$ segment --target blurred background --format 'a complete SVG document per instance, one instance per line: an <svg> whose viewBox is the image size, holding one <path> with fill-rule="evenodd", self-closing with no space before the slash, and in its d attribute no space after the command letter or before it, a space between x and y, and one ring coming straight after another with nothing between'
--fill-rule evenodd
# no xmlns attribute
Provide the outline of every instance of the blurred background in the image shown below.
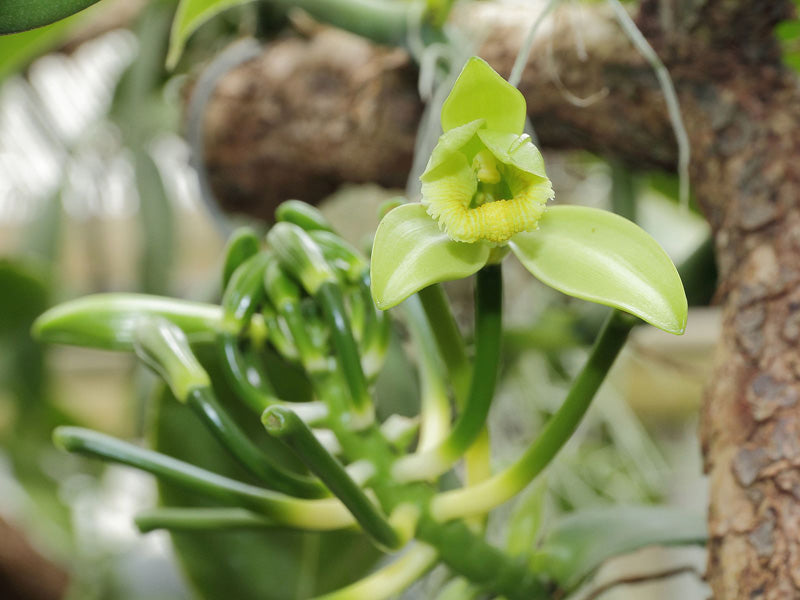
<svg viewBox="0 0 800 600"><path fill-rule="evenodd" d="M188 97L204 65L236 39L257 32L257 8L245 6L226 12L207 23L191 39L177 69L167 73L164 66L174 1L106 1L61 23L24 34L0 37L0 597L15 600L185 599L195 596L183 573L193 569L174 554L167 533L139 534L132 524L132 514L157 502L156 486L148 476L125 468L105 467L57 452L49 438L55 424L78 424L129 439L144 439L153 380L127 355L63 347L40 347L29 336L30 323L45 309L64 300L96 292L145 292L206 301L217 299L221 252L228 232L243 222L264 230L268 224L221 210L194 166L196 133L186 119ZM581 429L540 483L492 517L489 534L498 544L528 545L526 519L533 511L548 518L579 508L616 503L666 503L705 511L706 495L696 435L698 408L719 324L714 308L693 307L686 336L677 338L646 327L637 329ZM568 299L537 283L513 261L507 261L506 298L508 315L502 383L490 423L497 467L509 463L560 403L570 379L580 367L604 313L597 307ZM692 210L677 206L677 180L661 173L633 173L586 153L545 153L546 164L560 203L587 204L628 214L658 240L678 263L707 239L706 223ZM343 187L318 204L345 237L366 248L382 202L405 191L363 185ZM702 572L704 557L701 550L652 550L607 565L599 579L687 564ZM377 394L388 406L415 392L413 366L403 355L405 335L401 322ZM689 573L668 582L612 591L603 598L703 598L708 594L697 575ZM471 308L469 281L447 287L464 327L469 327ZM406 598L430 598L446 576L440 569L407 593Z"/></svg>

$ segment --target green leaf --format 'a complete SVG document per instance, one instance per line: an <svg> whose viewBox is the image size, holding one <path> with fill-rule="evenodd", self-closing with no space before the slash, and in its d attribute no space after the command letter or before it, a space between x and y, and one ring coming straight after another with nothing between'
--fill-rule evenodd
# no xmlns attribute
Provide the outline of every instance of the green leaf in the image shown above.
<svg viewBox="0 0 800 600"><path fill-rule="evenodd" d="M487 244L455 242L440 230L421 204L406 204L391 211L381 222L376 233L372 254L371 269L372 295L377 306L383 310L393 307L417 291L435 283L466 277L478 271L487 261L491 249Z"/></svg>
<svg viewBox="0 0 800 600"><path fill-rule="evenodd" d="M467 62L443 105L441 116L442 127L444 132L479 119L485 119L487 129L500 132L519 134L523 131L526 114L526 104L522 94L499 75L483 60L477 57L472 57Z"/></svg>
<svg viewBox="0 0 800 600"><path fill-rule="evenodd" d="M538 230L515 235L510 242L511 249L530 272L544 283L568 295L624 310L663 330L675 334L683 334L687 317L687 301L679 275L667 254L650 235L633 223L610 212L579 206L556 206L549 209L540 220Z"/></svg>
<svg viewBox="0 0 800 600"><path fill-rule="evenodd" d="M4 0L0 9L0 35L25 31L51 24L77 13L96 3L99 0Z"/></svg>
<svg viewBox="0 0 800 600"><path fill-rule="evenodd" d="M190 35L206 22L220 13L232 7L251 2L253 0L181 0L176 13L171 29L169 50L167 58L167 68L174 68L181 56L186 43Z"/></svg>
<svg viewBox="0 0 800 600"><path fill-rule="evenodd" d="M64 38L82 15L78 15L58 22L48 26L16 34L0 36L0 80L26 66L28 62L48 51Z"/></svg>
<svg viewBox="0 0 800 600"><path fill-rule="evenodd" d="M571 591L610 558L652 545L702 545L707 541L706 521L703 515L671 507L647 506L624 506L619 505L582 511L568 515L554 526L545 536L539 548L532 557L533 569L550 575L562 588Z"/></svg>

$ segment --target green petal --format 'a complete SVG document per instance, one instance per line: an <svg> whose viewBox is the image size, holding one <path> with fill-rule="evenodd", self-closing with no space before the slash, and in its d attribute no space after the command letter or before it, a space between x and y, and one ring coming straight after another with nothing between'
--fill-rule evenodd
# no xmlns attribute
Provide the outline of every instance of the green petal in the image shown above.
<svg viewBox="0 0 800 600"><path fill-rule="evenodd" d="M543 157L527 136L523 138L517 134L507 133L484 129L477 132L478 137L497 159L503 163L514 166L527 173L543 178L547 178Z"/></svg>
<svg viewBox="0 0 800 600"><path fill-rule="evenodd" d="M657 327L673 334L683 334L687 317L687 301L679 275L667 254L650 235L633 223L610 212L579 206L557 206L552 208L541 218L538 230L515 235L510 242L511 249L530 272L544 283L568 295L610 306L629 312Z"/></svg>
<svg viewBox="0 0 800 600"><path fill-rule="evenodd" d="M414 293L434 283L466 277L478 271L487 261L491 249L487 244L455 242L442 232L420 204L406 204L391 211L381 222L376 233L372 254L371 269L371 282L373 299L378 307L384 310L395 306Z"/></svg>
<svg viewBox="0 0 800 600"><path fill-rule="evenodd" d="M443 105L441 116L442 127L445 132L478 119L485 119L487 128L493 130L518 134L523 132L526 114L526 105L523 95L499 75L483 60L477 57L472 57L467 62Z"/></svg>
<svg viewBox="0 0 800 600"><path fill-rule="evenodd" d="M474 137L476 133L486 122L482 119L478 119L448 131L441 136L429 160L425 171L419 179L424 182L438 175L434 172L438 167L449 160L455 155L462 155L459 151Z"/></svg>

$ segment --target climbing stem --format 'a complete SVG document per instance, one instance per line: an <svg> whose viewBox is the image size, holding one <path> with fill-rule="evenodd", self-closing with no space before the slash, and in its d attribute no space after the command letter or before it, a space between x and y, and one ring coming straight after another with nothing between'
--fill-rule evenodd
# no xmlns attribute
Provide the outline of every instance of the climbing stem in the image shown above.
<svg viewBox="0 0 800 600"><path fill-rule="evenodd" d="M398 535L373 503L347 473L343 467L321 444L304 422L292 410L282 407L273 407L264 412L262 421L268 433L285 443L312 472L317 475L351 512L366 533L372 537L376 543L385 548L394 549L399 545Z"/></svg>
<svg viewBox="0 0 800 600"><path fill-rule="evenodd" d="M445 520L472 515L483 514L517 494L533 480L552 460L574 432L581 421L593 398L623 346L631 329L638 322L634 317L615 310L608 317L592 349L585 365L574 381L563 404L548 422L541 433L519 460L505 470L477 485L440 494L432 502L431 511L436 519Z"/></svg>
<svg viewBox="0 0 800 600"><path fill-rule="evenodd" d="M551 590L528 565L525 556L512 557L492 546L479 537L462 521L453 521L446 523L438 522L428 516L420 520L417 531L417 539L431 545L437 549L441 559L454 571L466 577L474 584L485 590L505 597L509 600L544 600L552 597Z"/></svg>
<svg viewBox="0 0 800 600"><path fill-rule="evenodd" d="M217 401L210 387L194 388L187 397L187 404L200 418L211 432L230 453L248 470L271 488L290 495L309 498L317 498L327 496L325 488L318 481L294 474L274 463L265 452L253 443Z"/></svg>
<svg viewBox="0 0 800 600"><path fill-rule="evenodd" d="M436 550L426 544L418 543L399 558L390 564L372 573L366 577L350 585L330 593L316 597L312 600L386 600L394 597L420 578L435 565L438 559Z"/></svg>
<svg viewBox="0 0 800 600"><path fill-rule="evenodd" d="M462 405L466 398L469 387L471 370L463 338L451 310L450 305L443 288L440 284L434 284L421 290L418 294L432 330L435 337L436 343L449 375L455 389L457 402Z"/></svg>
<svg viewBox="0 0 800 600"><path fill-rule="evenodd" d="M350 393L353 425L357 429L368 425L374 421L374 407L367 388L367 383L362 368L358 348L350 327L344 304L341 289L333 282L325 282L319 286L315 296L322 308L331 331L334 347Z"/></svg>
<svg viewBox="0 0 800 600"><path fill-rule="evenodd" d="M356 523L343 504L336 498L312 500L295 499L285 495L231 479L159 453L86 429L74 427L58 427L53 434L54 442L65 450L90 456L111 462L131 466L150 473L167 482L236 507L244 508L270 519L279 525L311 530L330 530L350 527Z"/></svg>
<svg viewBox="0 0 800 600"><path fill-rule="evenodd" d="M451 411L447 395L444 370L430 324L425 317L420 300L417 296L411 296L402 305L410 335L418 354L417 358L420 380L420 429L418 449L424 451L434 447L446 437L450 427Z"/></svg>
<svg viewBox="0 0 800 600"><path fill-rule="evenodd" d="M486 266L478 272L475 299L475 363L467 400L452 430L444 441L433 449L398 459L393 471L394 476L401 481L430 478L441 474L451 467L477 439L484 427L496 386L502 334L502 272L500 263Z"/></svg>
<svg viewBox="0 0 800 600"><path fill-rule="evenodd" d="M146 533L160 529L179 531L196 531L242 529L270 527L274 527L275 523L266 518L247 510L239 508L207 508L160 507L139 512L134 518L134 522L141 533Z"/></svg>

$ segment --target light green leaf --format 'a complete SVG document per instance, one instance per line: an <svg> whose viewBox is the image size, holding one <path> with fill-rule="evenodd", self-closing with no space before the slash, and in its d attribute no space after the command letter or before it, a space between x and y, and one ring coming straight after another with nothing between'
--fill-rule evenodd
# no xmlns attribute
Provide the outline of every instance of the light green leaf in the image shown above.
<svg viewBox="0 0 800 600"><path fill-rule="evenodd" d="M0 9L0 35L21 32L51 24L77 13L96 3L99 0L4 0Z"/></svg>
<svg viewBox="0 0 800 600"><path fill-rule="evenodd" d="M667 254L650 235L633 223L610 212L579 206L557 206L549 209L540 220L538 230L515 235L510 242L511 249L530 272L544 283L568 295L621 309L632 314L661 329L674 334L683 334L687 317L687 301L679 275Z"/></svg>
<svg viewBox="0 0 800 600"><path fill-rule="evenodd" d="M247 3L253 0L181 0L172 24L169 49L167 60L167 68L174 68L181 56L186 43L190 35L206 22L220 13L230 8Z"/></svg>
<svg viewBox="0 0 800 600"><path fill-rule="evenodd" d="M499 75L483 60L477 57L472 57L467 62L443 105L441 116L442 127L445 132L478 119L485 119L487 128L495 131L519 134L523 131L526 114L526 105L523 95Z"/></svg>
<svg viewBox="0 0 800 600"><path fill-rule="evenodd" d="M611 557L632 552L643 547L658 545L701 545L707 541L706 521L703 515L671 507L647 506L624 506L619 505L583 511L569 515L555 525L545 536L539 548L532 557L533 568L550 576L564 589L568 591L573 589Z"/></svg>
<svg viewBox="0 0 800 600"><path fill-rule="evenodd" d="M377 306L384 310L393 307L412 294L434 283L466 277L478 271L487 261L491 249L487 244L455 242L440 230L421 204L406 204L391 211L381 222L376 233L372 254L371 269L372 295Z"/></svg>

